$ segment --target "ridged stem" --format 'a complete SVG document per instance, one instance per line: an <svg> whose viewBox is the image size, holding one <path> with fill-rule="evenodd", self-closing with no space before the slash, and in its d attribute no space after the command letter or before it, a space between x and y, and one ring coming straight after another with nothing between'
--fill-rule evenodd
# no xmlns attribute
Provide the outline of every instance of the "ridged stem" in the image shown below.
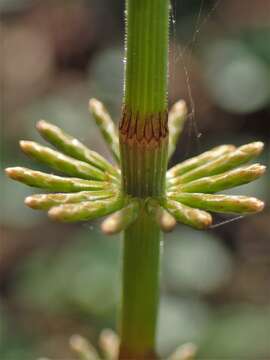
<svg viewBox="0 0 270 360"><path fill-rule="evenodd" d="M157 315L159 299L159 278L160 246L161 236L159 227L143 210L135 223L131 225L124 235L123 279L123 291L121 321L121 340L120 359L155 359L155 340L157 320Z"/></svg>
<svg viewBox="0 0 270 360"><path fill-rule="evenodd" d="M160 112L165 110L167 105L167 100L168 44L169 0L126 0L126 55L125 86L124 101L126 105L134 111L138 111L143 114L147 114L155 112Z"/></svg>
<svg viewBox="0 0 270 360"><path fill-rule="evenodd" d="M157 197L162 196L165 191L165 178L167 166L168 142L167 87L168 50L169 0L126 0L126 32L126 59L124 100L122 117L119 127L119 133L123 191L129 195L139 198L141 203L141 212L136 221L124 232L122 304L120 322L120 350L119 359L156 359L155 344L157 317L159 298L159 274L161 234L158 226L147 213L145 207L145 199L152 196Z"/></svg>

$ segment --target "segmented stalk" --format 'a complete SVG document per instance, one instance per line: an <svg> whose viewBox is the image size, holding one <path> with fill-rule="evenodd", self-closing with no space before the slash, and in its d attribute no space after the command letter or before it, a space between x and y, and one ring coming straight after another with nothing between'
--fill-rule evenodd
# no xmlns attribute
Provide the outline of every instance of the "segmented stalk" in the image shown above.
<svg viewBox="0 0 270 360"><path fill-rule="evenodd" d="M124 102L122 116L119 127L119 131L122 177L122 184L124 193L137 197L143 201L150 196L165 196L166 183L165 181L168 157L168 124L167 93L168 47L169 0L126 0L126 57ZM148 214L145 203L138 218L124 233L123 285L120 324L120 348L119 359L156 359L155 343L159 294L159 271L161 234L159 224Z"/></svg>
<svg viewBox="0 0 270 360"><path fill-rule="evenodd" d="M187 183L194 180L207 176L216 175L235 168L246 163L260 154L263 148L264 144L261 142L249 143L251 144L244 145L229 153L212 160L204 164L189 171L184 174L174 178L168 184L172 186L179 184Z"/></svg>
<svg viewBox="0 0 270 360"><path fill-rule="evenodd" d="M49 174L43 172L32 170L27 168L19 167L12 167L5 170L8 176L13 179L20 182L33 187L42 188L54 192L66 192L68 193L81 191L100 190L111 189L112 185L108 182L104 182L91 180L86 180L78 178L67 178Z"/></svg>
<svg viewBox="0 0 270 360"><path fill-rule="evenodd" d="M90 179L103 181L109 179L104 172L89 164L72 158L50 148L43 146L31 141L21 141L20 145L22 149L26 154L58 171L66 173L67 175L79 177L85 179Z"/></svg>
<svg viewBox="0 0 270 360"><path fill-rule="evenodd" d="M253 181L260 177L265 171L265 166L258 164L254 164L252 165L238 168L233 170L228 171L218 175L213 176L209 176L183 184L177 186L173 186L169 189L169 193L172 192L192 192L209 193L213 193L236 187Z"/></svg>
<svg viewBox="0 0 270 360"><path fill-rule="evenodd" d="M85 146L77 139L66 133L58 127L48 122L42 120L37 123L37 128L43 138L49 142L65 154L71 157L87 163L104 171L111 173L119 179L119 175L116 169L105 159L101 155Z"/></svg>

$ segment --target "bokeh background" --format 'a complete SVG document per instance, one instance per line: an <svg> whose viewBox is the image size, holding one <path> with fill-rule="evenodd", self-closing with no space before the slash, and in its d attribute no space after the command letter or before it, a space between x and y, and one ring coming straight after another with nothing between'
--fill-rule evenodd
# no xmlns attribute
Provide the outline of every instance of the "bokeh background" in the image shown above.
<svg viewBox="0 0 270 360"><path fill-rule="evenodd" d="M96 96L107 105L117 123L120 114L123 79L124 0L46 0L0 0L1 22L1 155L3 167L20 164L40 169L19 152L18 139L39 139L35 130L35 122L41 118L51 121L67 130L104 155L109 156L87 111L88 98ZM24 186L6 179L1 170L0 315L0 360L33 360L42 356L63 360L74 358L68 347L69 336L78 332L96 344L101 329L114 326L119 301L120 243L118 237L106 239L99 230L98 223L67 225L50 222L45 214L32 211L23 205L23 198L34 191ZM270 359L270 211L268 207L262 214L242 219L216 218L217 226L206 232L197 232L181 226L166 238L164 250L160 320L158 342L163 357L185 341L194 341L199 347L199 359L224 359L229 360ZM183 97L188 103L191 115L171 164L221 143L241 144L259 139L265 141L266 148L259 161L269 164L270 111L270 0L174 0L171 32L169 104ZM270 201L269 172L261 180L233 191L238 194L249 194Z"/></svg>

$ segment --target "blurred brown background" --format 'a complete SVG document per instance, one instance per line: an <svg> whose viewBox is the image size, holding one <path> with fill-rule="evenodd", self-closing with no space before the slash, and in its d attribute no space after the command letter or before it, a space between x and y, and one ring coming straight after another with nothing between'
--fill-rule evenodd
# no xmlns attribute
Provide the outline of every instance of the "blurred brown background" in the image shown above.
<svg viewBox="0 0 270 360"><path fill-rule="evenodd" d="M75 135L93 148L109 156L87 111L88 97L96 97L104 101L117 122L120 114L123 78L124 1L116 0L46 0L0 0L1 24L1 150L2 166L22 165L40 168L19 152L18 139L39 139L34 127L37 120L43 118L53 122ZM64 360L72 357L68 345L69 336L79 332L95 343L100 332L104 327L114 327L119 297L119 259L120 243L117 237L105 239L96 224L63 225L51 222L44 215L26 208L23 204L24 197L34 191L24 186L7 180L1 172L0 313L0 360L31 360L43 356ZM204 233L191 230L181 226L166 238L164 254L159 339L159 350L164 356L176 346L187 341L195 341L200 347L199 359L270 359L270 212L269 207L261 214L224 224ZM259 161L269 164L270 112L270 0L231 0L174 0L171 34L170 104L182 97L188 102L191 115L172 163L221 143L241 144L258 139L266 141L266 148ZM270 201L269 172L261 180L233 191L238 194L249 194ZM219 217L216 222L221 223L229 218Z"/></svg>

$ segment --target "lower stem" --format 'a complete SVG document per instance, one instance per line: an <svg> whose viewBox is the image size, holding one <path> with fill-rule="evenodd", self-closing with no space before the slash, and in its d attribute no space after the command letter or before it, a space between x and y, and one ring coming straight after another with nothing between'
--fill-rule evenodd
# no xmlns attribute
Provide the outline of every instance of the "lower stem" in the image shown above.
<svg viewBox="0 0 270 360"><path fill-rule="evenodd" d="M120 359L156 359L155 350L157 315L159 299L159 279L160 247L161 237L160 230L156 223L146 214L145 210L143 210L135 223L131 225L124 235L123 272L122 305L122 310L120 322L120 334L121 340Z"/></svg>

